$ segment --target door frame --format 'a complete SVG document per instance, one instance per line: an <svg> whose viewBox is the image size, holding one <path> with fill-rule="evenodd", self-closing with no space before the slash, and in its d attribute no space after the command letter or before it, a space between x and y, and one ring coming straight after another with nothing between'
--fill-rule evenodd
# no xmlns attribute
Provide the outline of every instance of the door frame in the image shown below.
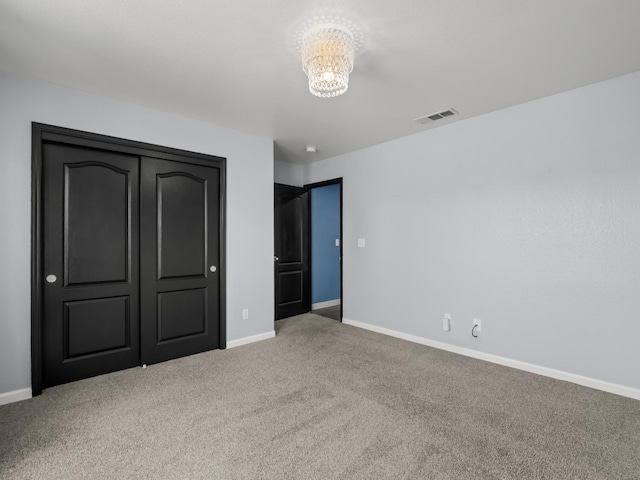
<svg viewBox="0 0 640 480"><path fill-rule="evenodd" d="M209 155L146 143L44 124L32 122L31 241L31 359L32 395L36 396L42 393L42 358L43 280L44 276L43 257L43 187L42 170L43 166L42 145L44 141L58 141L63 143L108 150L208 167L214 166L220 169L220 210L219 237L220 258L219 273L220 277L219 326L219 349L226 349L226 158Z"/></svg>
<svg viewBox="0 0 640 480"><path fill-rule="evenodd" d="M339 208L340 222L340 244L339 248L340 262L340 318L339 320L342 324L343 318L344 299L343 288L343 206L343 177L339 177L333 179L304 185L304 187L309 193L309 207L308 211L309 221L309 237L310 249L309 253L310 257L309 266L310 271L309 280L310 296L312 292L312 270L313 266L311 260L312 237L311 232L311 226L312 222L311 213L311 206L313 201L311 193L312 189L338 184L340 185L340 204Z"/></svg>

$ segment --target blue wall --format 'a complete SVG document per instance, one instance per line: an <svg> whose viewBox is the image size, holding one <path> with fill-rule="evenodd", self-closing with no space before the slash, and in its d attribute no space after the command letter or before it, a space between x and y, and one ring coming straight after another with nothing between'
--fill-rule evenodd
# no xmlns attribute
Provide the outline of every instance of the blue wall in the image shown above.
<svg viewBox="0 0 640 480"><path fill-rule="evenodd" d="M327 186L311 189L311 237L312 303L317 303L340 299L340 248L335 241L340 238L340 184L336 184Z"/></svg>

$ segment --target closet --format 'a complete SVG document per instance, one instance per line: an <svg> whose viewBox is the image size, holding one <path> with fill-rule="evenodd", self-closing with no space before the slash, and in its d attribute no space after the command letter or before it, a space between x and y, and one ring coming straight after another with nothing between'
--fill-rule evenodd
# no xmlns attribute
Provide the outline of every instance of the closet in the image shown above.
<svg viewBox="0 0 640 480"><path fill-rule="evenodd" d="M225 159L45 125L33 124L34 218L32 352L34 395L47 387L136 366L155 363L225 346L222 295L224 287L224 175Z"/></svg>

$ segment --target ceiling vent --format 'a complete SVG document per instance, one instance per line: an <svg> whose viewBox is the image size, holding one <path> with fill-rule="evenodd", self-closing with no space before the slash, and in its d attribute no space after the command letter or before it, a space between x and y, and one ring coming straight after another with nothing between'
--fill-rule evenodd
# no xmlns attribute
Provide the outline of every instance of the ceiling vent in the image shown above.
<svg viewBox="0 0 640 480"><path fill-rule="evenodd" d="M415 123L416 122L420 124L425 124L443 119L449 117L453 116L459 113L451 107L450 109L435 113L422 117L415 119Z"/></svg>

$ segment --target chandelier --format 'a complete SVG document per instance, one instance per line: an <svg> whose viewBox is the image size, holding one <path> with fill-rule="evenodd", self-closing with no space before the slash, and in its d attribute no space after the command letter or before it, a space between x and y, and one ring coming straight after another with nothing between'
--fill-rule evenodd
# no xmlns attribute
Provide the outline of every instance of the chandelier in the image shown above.
<svg viewBox="0 0 640 480"><path fill-rule="evenodd" d="M353 69L356 46L353 33L347 27L334 23L325 23L312 26L302 35L300 49L303 68L308 77L309 89L313 95L324 98L338 96L344 93L348 89L349 75Z"/></svg>

